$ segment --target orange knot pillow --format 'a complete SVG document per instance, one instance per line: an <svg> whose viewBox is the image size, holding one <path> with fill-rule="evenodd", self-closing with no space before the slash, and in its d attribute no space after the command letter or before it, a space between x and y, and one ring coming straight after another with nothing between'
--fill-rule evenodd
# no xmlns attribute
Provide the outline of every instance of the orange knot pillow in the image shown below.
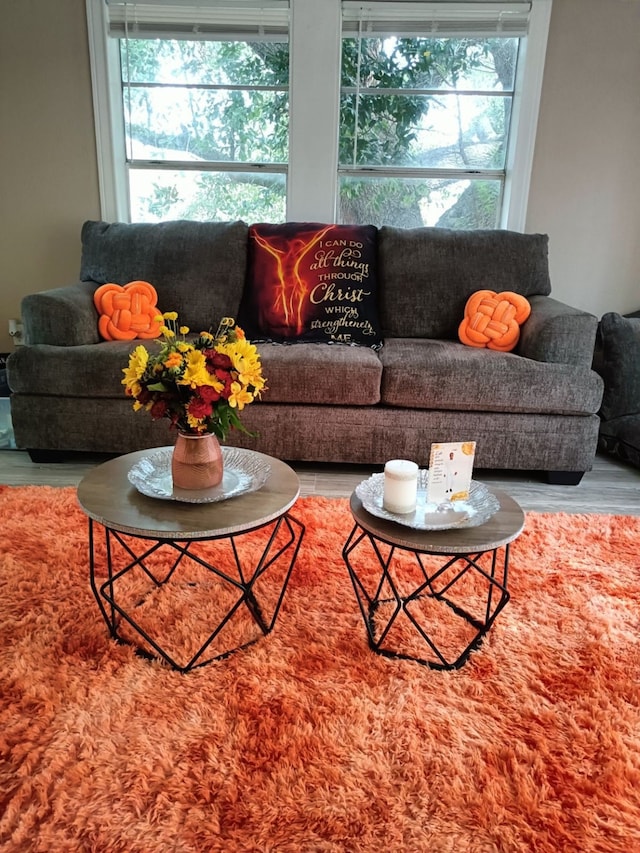
<svg viewBox="0 0 640 853"><path fill-rule="evenodd" d="M117 340L150 339L159 337L161 325L156 319L161 313L157 307L157 293L152 285L144 281L133 281L123 286L112 283L103 284L94 292L94 303L99 314L98 328L102 338L111 341Z"/></svg>
<svg viewBox="0 0 640 853"><path fill-rule="evenodd" d="M482 290L473 294L466 303L464 318L460 324L458 332L460 341L464 344L475 347L484 347L504 352L511 351L519 340L521 324L529 317L531 308L527 299L519 294L512 292L497 293L487 290Z"/></svg>

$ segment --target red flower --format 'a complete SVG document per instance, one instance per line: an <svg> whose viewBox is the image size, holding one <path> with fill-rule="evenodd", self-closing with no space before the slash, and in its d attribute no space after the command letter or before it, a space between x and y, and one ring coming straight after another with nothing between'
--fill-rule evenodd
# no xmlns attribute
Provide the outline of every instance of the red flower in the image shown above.
<svg viewBox="0 0 640 853"><path fill-rule="evenodd" d="M224 387L220 393L220 397L227 399L229 398L231 391L231 385L234 380L233 375L229 371L221 369L216 369L215 374L214 374L217 379L224 383Z"/></svg>
<svg viewBox="0 0 640 853"><path fill-rule="evenodd" d="M219 352L213 349L203 351L206 361L206 365L208 372L213 374L218 368L229 370L232 366L232 362L228 355Z"/></svg>
<svg viewBox="0 0 640 853"><path fill-rule="evenodd" d="M212 414L212 407L211 403L199 397L194 397L188 406L188 413L195 418L201 419L208 417Z"/></svg>
<svg viewBox="0 0 640 853"><path fill-rule="evenodd" d="M198 396L203 400L209 403L215 402L219 400L222 395L211 386L199 386L197 390Z"/></svg>
<svg viewBox="0 0 640 853"><path fill-rule="evenodd" d="M166 415L167 411L167 404L165 400L160 399L155 402L154 403L150 410L151 417L154 419L160 419Z"/></svg>

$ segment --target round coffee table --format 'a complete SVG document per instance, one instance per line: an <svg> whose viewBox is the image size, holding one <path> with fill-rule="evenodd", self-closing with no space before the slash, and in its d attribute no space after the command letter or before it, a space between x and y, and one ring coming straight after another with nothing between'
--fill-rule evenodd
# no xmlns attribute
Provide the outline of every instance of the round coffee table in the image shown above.
<svg viewBox="0 0 640 853"><path fill-rule="evenodd" d="M237 452L254 455L252 461L270 467L266 481L259 489L212 503L186 503L170 499L164 500L142 494L127 478L131 468L159 447L117 457L96 467L81 480L77 492L78 500L89 521L90 580L93 592L112 639L135 646L142 655L161 659L183 673L246 647L273 630L305 530L304 525L288 513L299 495L299 479L293 470L281 460L248 450ZM167 627L175 615L166 594L173 594L188 615L187 595L200 593L199 608L212 621L190 649L184 626L174 625L182 662L175 651L168 649L171 631ZM209 544L224 539L224 563L211 563ZM237 622L240 617L260 630L247 639ZM95 524L102 526L105 539L96 537ZM101 582L96 579L99 570L107 578ZM145 610L154 617L145 620ZM223 645L228 637L232 647Z"/></svg>
<svg viewBox="0 0 640 853"><path fill-rule="evenodd" d="M435 669L453 669L462 666L471 652L481 644L483 638L510 597L507 586L510 543L518 537L524 526L524 514L518 503L503 491L489 488L499 501L499 509L489 520L479 526L432 531L417 530L376 516L367 511L355 492L350 497L350 508L355 524L343 550L343 557L350 575L371 648L378 654L412 660Z"/></svg>

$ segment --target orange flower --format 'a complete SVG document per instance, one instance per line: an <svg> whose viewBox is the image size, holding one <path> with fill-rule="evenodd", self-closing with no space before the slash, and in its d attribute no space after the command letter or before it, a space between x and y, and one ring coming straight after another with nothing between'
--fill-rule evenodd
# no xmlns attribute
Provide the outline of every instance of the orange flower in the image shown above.
<svg viewBox="0 0 640 853"><path fill-rule="evenodd" d="M181 354L176 351L171 352L163 363L166 368L170 369L178 367L182 364L183 359Z"/></svg>

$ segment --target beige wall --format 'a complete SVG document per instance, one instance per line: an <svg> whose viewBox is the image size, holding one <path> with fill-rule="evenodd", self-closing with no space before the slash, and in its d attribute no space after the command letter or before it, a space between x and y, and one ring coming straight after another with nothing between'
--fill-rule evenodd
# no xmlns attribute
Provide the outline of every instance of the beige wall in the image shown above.
<svg viewBox="0 0 640 853"><path fill-rule="evenodd" d="M8 318L19 317L21 297L28 293L77 281L80 264L80 226L84 220L100 218L100 213L85 8L84 0L12 0L2 3L2 23L0 35L0 351L10 351L12 344L8 332Z"/></svg>
<svg viewBox="0 0 640 853"><path fill-rule="evenodd" d="M554 0L527 224L527 230L549 233L553 292L556 297L599 315L610 310L624 312L640 307L640 99L636 91L640 77L640 3L635 0ZM83 221L100 215L84 0L13 0L3 3L0 54L0 160L2 167L0 202L0 352L12 349L7 330L9 318L18 317L22 295L76 281L80 262L80 227Z"/></svg>
<svg viewBox="0 0 640 853"><path fill-rule="evenodd" d="M627 312L640 309L640 85L640 2L636 0L554 0L549 38L526 229L549 233L552 289L556 297L600 316L607 311Z"/></svg>

